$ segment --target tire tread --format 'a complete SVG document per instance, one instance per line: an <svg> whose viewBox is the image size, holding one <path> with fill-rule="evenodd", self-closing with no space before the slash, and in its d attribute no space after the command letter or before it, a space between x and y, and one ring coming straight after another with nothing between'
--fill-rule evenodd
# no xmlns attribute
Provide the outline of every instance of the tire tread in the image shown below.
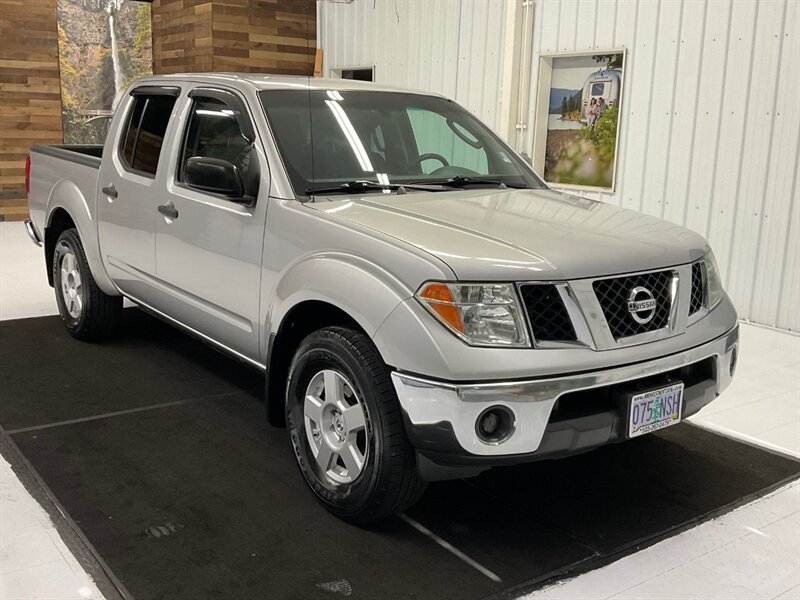
<svg viewBox="0 0 800 600"><path fill-rule="evenodd" d="M383 519L402 511L417 502L427 488L427 482L421 479L417 470L415 452L406 436L402 412L388 369L371 340L362 332L344 326L329 326L316 331L307 338L327 338L348 349L360 362L375 391L375 400L379 408L379 415L371 415L372 420L381 419L385 460L381 463L380 485L374 492L367 505L355 513L334 512L340 517L352 523L366 523Z"/></svg>
<svg viewBox="0 0 800 600"><path fill-rule="evenodd" d="M72 228L66 230L60 235L56 245L62 240L67 241L74 247L81 271L82 284L86 287L87 301L84 309L86 313L82 316L78 328L67 328L74 338L84 341L99 341L108 338L115 331L122 312L122 296L108 296L98 287L90 269L80 237L76 229ZM57 261L53 260L54 270L58 269ZM56 282L56 295L61 293ZM54 272L54 283L58 280Z"/></svg>

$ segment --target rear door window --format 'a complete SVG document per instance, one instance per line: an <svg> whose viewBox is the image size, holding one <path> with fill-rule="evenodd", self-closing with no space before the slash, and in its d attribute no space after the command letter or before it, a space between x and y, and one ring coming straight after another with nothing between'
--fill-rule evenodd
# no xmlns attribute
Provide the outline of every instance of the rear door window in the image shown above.
<svg viewBox="0 0 800 600"><path fill-rule="evenodd" d="M133 104L129 113L128 122L121 148L121 153L124 164L128 169L151 177L155 176L165 135L177 98L170 95L155 94L151 95L141 94L134 97Z"/></svg>

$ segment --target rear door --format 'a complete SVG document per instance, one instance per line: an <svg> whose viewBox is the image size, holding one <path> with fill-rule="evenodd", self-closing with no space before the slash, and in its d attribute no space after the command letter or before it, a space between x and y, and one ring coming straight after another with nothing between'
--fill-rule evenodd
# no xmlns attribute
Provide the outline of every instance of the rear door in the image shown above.
<svg viewBox="0 0 800 600"><path fill-rule="evenodd" d="M189 327L242 355L255 361L259 355L259 320L261 264L269 187L268 166L255 135L253 119L245 101L236 91L209 87L197 87L191 91L180 107L181 132L176 132L165 188L158 200L156 226L156 269L164 294L159 308ZM187 161L197 157L227 162L234 165L246 187L246 193L239 197L232 197L193 185L186 175Z"/></svg>
<svg viewBox="0 0 800 600"><path fill-rule="evenodd" d="M135 299L150 303L156 297L155 261L156 191L163 176L164 141L168 138L173 114L180 91L178 87L141 86L134 89L121 109L125 114L106 145L101 165L97 206L98 224L98 236L102 258L109 274L122 291Z"/></svg>

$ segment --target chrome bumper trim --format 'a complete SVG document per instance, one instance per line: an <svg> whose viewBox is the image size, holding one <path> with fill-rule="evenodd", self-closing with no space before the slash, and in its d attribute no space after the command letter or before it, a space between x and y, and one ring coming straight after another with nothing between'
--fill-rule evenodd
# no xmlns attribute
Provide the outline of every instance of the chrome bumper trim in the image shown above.
<svg viewBox="0 0 800 600"><path fill-rule="evenodd" d="M37 232L33 223L30 219L24 221L27 232L33 243L40 247L42 246L42 242Z"/></svg>
<svg viewBox="0 0 800 600"><path fill-rule="evenodd" d="M391 375L402 407L412 426L450 425L458 442L467 453L487 456L533 453L539 446L555 402L562 394L620 383L663 373L714 356L716 361L716 393L720 394L731 382L730 367L731 353L738 343L738 325L726 334L706 344L668 356L635 364L561 377L523 381L465 384L440 382L396 372ZM484 409L494 405L502 405L511 409L516 416L515 433L501 444L491 445L481 442L475 434L475 420Z"/></svg>

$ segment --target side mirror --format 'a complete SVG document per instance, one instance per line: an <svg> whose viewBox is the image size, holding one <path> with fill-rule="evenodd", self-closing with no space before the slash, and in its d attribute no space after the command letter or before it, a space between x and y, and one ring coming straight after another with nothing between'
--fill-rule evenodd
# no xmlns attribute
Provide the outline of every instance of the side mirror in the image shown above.
<svg viewBox="0 0 800 600"><path fill-rule="evenodd" d="M239 170L235 165L223 159L209 157L195 156L187 160L184 171L184 178L186 185L196 189L225 196L234 201L244 197L244 187Z"/></svg>

